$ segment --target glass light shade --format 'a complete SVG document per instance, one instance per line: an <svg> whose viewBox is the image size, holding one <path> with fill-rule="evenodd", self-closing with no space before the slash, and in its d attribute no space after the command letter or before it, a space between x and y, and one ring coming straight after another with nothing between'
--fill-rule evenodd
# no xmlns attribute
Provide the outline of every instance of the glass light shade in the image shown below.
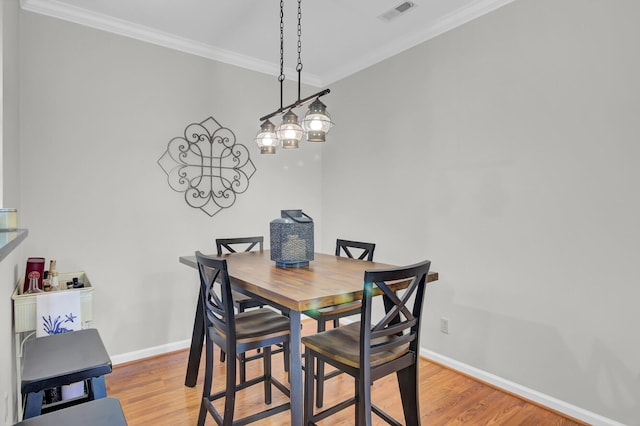
<svg viewBox="0 0 640 426"><path fill-rule="evenodd" d="M276 134L275 125L268 120L262 123L260 131L256 134L255 140L257 144L260 149L260 154L275 154L277 146L279 148L280 142Z"/></svg>
<svg viewBox="0 0 640 426"><path fill-rule="evenodd" d="M285 114L284 114L282 122L278 128L277 133L276 132L278 138L282 143L282 149L294 149L299 147L299 143L303 136L303 129L298 123L298 116L290 110Z"/></svg>
<svg viewBox="0 0 640 426"><path fill-rule="evenodd" d="M326 106L317 97L316 100L311 103L303 121L303 125L304 129L307 134L307 141L312 142L324 142L326 135L330 129L334 125L329 114L326 110Z"/></svg>

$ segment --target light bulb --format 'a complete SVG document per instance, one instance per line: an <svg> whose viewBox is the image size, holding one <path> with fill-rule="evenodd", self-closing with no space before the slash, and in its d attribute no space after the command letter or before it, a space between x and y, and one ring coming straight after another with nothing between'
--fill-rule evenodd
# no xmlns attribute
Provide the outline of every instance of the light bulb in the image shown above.
<svg viewBox="0 0 640 426"><path fill-rule="evenodd" d="M275 146L276 144L277 139L274 138L269 135L265 135L262 139L262 141L263 145L268 146Z"/></svg>
<svg viewBox="0 0 640 426"><path fill-rule="evenodd" d="M322 125L322 121L317 119L313 119L309 124L309 128L312 130L316 131L322 129L323 123Z"/></svg>

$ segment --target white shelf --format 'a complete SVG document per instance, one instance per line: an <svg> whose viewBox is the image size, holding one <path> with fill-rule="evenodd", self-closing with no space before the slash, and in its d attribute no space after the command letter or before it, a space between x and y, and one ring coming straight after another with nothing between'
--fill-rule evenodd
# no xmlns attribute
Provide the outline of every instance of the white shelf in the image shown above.
<svg viewBox="0 0 640 426"><path fill-rule="evenodd" d="M59 273L59 283L61 290L53 292L47 292L31 294L20 294L19 291L23 288L24 282L24 277L21 277L12 295L14 306L14 311L15 333L32 331L36 330L37 317L36 298L39 295L48 295L60 292L80 292L82 328L88 328L84 325L92 323L92 294L94 289L84 271L71 272ZM74 277L78 278L78 281L84 283L84 287L76 289L66 289L66 285L67 281L71 281Z"/></svg>

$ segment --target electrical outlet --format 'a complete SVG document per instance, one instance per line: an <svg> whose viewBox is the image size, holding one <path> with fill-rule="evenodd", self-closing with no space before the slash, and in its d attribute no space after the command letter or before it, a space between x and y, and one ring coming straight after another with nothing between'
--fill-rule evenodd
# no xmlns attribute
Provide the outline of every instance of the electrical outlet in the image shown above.
<svg viewBox="0 0 640 426"><path fill-rule="evenodd" d="M445 334L449 334L449 322L448 318L446 318L442 317L441 319L440 317L440 331Z"/></svg>

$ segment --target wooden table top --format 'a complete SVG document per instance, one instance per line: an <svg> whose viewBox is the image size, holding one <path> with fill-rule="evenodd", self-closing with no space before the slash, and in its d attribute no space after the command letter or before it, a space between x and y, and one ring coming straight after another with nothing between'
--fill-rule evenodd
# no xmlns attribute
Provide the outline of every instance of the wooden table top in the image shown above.
<svg viewBox="0 0 640 426"><path fill-rule="evenodd" d="M275 266L275 262L270 259L270 251L261 252L257 251L226 255L230 279L233 285L263 298L299 312L353 301L361 299L364 280L364 271L369 270L393 268L397 266L375 262L371 262L319 253L314 253L314 259L308 267L296 268L280 268ZM197 269L195 256L181 256L179 262ZM429 271L428 282L436 281L439 273Z"/></svg>

